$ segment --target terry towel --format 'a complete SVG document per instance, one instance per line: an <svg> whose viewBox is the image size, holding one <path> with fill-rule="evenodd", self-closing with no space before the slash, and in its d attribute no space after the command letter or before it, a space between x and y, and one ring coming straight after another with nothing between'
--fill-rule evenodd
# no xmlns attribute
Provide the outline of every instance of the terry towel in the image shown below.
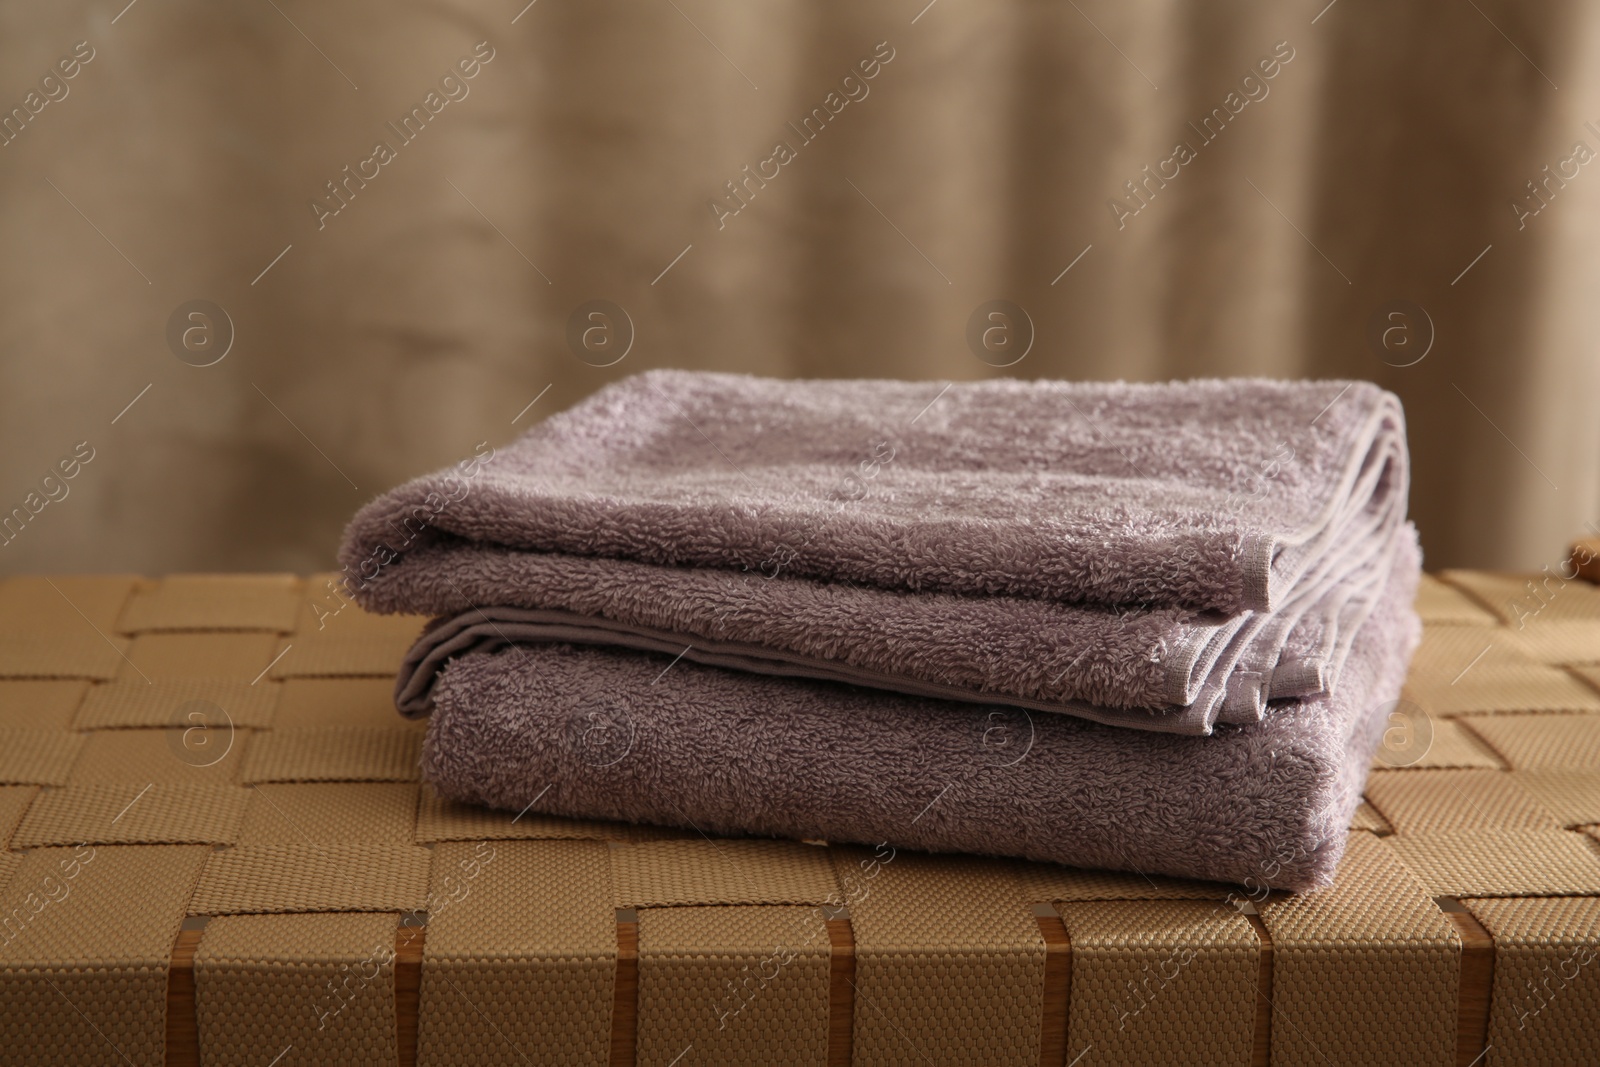
<svg viewBox="0 0 1600 1067"><path fill-rule="evenodd" d="M1420 559L1413 529L1405 525L1370 612L1355 631L1335 691L1275 705L1258 724L1218 726L1212 737L1184 737L1105 726L1074 717L889 694L836 683L740 674L657 653L552 643L469 652L447 663L439 679L423 754L423 774L443 796L505 809L664 824L724 834L750 833L988 854L1298 890L1329 883L1369 766L1421 630L1413 609Z"/></svg>
<svg viewBox="0 0 1600 1067"><path fill-rule="evenodd" d="M412 651L396 687L405 714L427 714L439 668L454 657L511 643L556 642L662 652L748 672L839 681L915 695L1054 712L1155 731L1204 734L1221 724L1259 721L1269 700L1327 692L1387 575L1404 517L1409 470L1399 401L1370 383L1227 380L1152 385L998 381L954 384L778 380L660 370L624 380L541 424L464 476L454 469L411 481L364 507L348 528L340 559L357 600L370 610L428 613L441 617Z"/></svg>

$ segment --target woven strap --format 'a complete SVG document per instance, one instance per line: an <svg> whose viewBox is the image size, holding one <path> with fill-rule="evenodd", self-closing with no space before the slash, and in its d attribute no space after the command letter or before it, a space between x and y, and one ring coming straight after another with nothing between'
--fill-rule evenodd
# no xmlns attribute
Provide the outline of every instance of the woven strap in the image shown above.
<svg viewBox="0 0 1600 1067"><path fill-rule="evenodd" d="M398 914L331 913L327 914L222 916L210 921L193 959L198 1037L207 1067L259 1067L281 1054L284 1062L368 1064L393 1063L397 1043L394 962Z"/></svg>
<svg viewBox="0 0 1600 1067"><path fill-rule="evenodd" d="M1471 717L1461 721L1482 738L1514 769L1539 769L1600 770L1600 716L1559 714L1537 715Z"/></svg>
<svg viewBox="0 0 1600 1067"><path fill-rule="evenodd" d="M1496 617L1473 598L1460 589L1428 574L1423 574L1414 608L1427 624L1487 625L1496 621Z"/></svg>
<svg viewBox="0 0 1600 1067"><path fill-rule="evenodd" d="M1431 714L1446 716L1473 713L1489 714L1536 711L1589 711L1600 709L1600 692L1552 663L1593 662L1600 647L1600 620L1581 623L1541 623L1520 629L1502 625L1475 626L1429 625L1414 657L1407 686L1409 694Z"/></svg>
<svg viewBox="0 0 1600 1067"><path fill-rule="evenodd" d="M1071 941L1072 963L1067 1057L1093 1049L1093 1061L1159 1067L1249 1062L1255 1031L1255 995L1261 944L1246 918L1229 903L1180 900L1154 902L1112 901L1064 903L1057 907Z"/></svg>
<svg viewBox="0 0 1600 1067"><path fill-rule="evenodd" d="M262 734L251 748L241 775L243 782L304 781L413 781L418 779L422 737L416 730L335 726L315 729L276 729Z"/></svg>
<svg viewBox="0 0 1600 1067"><path fill-rule="evenodd" d="M209 914L328 911L406 911L423 908L428 892L430 850L408 845L274 845L238 846L211 853L189 909L194 914Z"/></svg>
<svg viewBox="0 0 1600 1067"><path fill-rule="evenodd" d="M475 805L457 803L440 797L424 783L417 815L415 836L418 842L552 839L639 841L683 839L685 832L668 828L595 820L571 819L526 811L508 819L507 814Z"/></svg>
<svg viewBox="0 0 1600 1067"><path fill-rule="evenodd" d="M142 786L150 783L236 785L238 769L254 731L230 727L224 720L221 725L212 724L162 729L98 730L70 736L83 739L82 747L67 779L70 784L118 783Z"/></svg>
<svg viewBox="0 0 1600 1067"><path fill-rule="evenodd" d="M6 855L5 849L21 847L11 842L12 836L31 804L40 792L38 788L31 786L0 786L0 855ZM5 885L4 879L0 877L0 888Z"/></svg>
<svg viewBox="0 0 1600 1067"><path fill-rule="evenodd" d="M335 573L314 575L306 581L305 594L295 628L298 635L312 641L325 637L340 637L354 634L395 635L414 641L429 620L427 615L404 614L384 615L370 614L356 607L342 583L342 576Z"/></svg>
<svg viewBox="0 0 1600 1067"><path fill-rule="evenodd" d="M20 576L7 579L0 587L0 629L9 634L29 631L54 634L72 633L82 629L113 634L123 608L131 593L144 584L140 578L125 576Z"/></svg>
<svg viewBox="0 0 1600 1067"><path fill-rule="evenodd" d="M1448 583L1465 591L1505 622L1517 628L1527 628L1548 623L1600 619L1600 590L1584 581L1566 580L1553 572L1541 575L1517 575L1479 571L1447 570L1440 575Z"/></svg>
<svg viewBox="0 0 1600 1067"><path fill-rule="evenodd" d="M84 741L77 735L55 730L0 728L0 784L60 785L66 782Z"/></svg>
<svg viewBox="0 0 1600 1067"><path fill-rule="evenodd" d="M1413 731L1428 730L1427 735L1415 734L1414 747L1397 747L1380 751L1373 765L1378 769L1399 764L1411 769L1503 769L1505 763L1475 732L1464 725L1464 720L1430 716L1426 725L1413 725ZM1385 755L1390 757L1390 763L1382 762Z"/></svg>
<svg viewBox="0 0 1600 1067"><path fill-rule="evenodd" d="M194 676L203 664L206 676L253 682L263 675L277 649L278 639L271 633L244 632L240 633L146 633L134 638L117 676L125 680L149 682L186 679Z"/></svg>
<svg viewBox="0 0 1600 1067"><path fill-rule="evenodd" d="M40 1065L124 1064L157 1067L163 1062L168 960L192 888L206 854L205 847L84 847L67 849L39 849L26 854L0 895L0 1063Z"/></svg>
<svg viewBox="0 0 1600 1067"><path fill-rule="evenodd" d="M112 679L128 667L126 659L129 643L126 639L92 632L52 633L31 630L19 633L0 632L0 678L53 678Z"/></svg>
<svg viewBox="0 0 1600 1067"><path fill-rule="evenodd" d="M281 655L273 665L271 676L275 678L358 677L378 677L392 680L409 648L422 630L413 615L396 620L380 618L372 623L334 619L321 631L313 630L297 634L279 647Z"/></svg>
<svg viewBox="0 0 1600 1067"><path fill-rule="evenodd" d="M821 904L837 899L838 888L827 849L788 841L740 840L715 842L697 839L618 844L612 851L616 907L731 904Z"/></svg>
<svg viewBox="0 0 1600 1067"><path fill-rule="evenodd" d="M1574 666L1569 668L1570 673L1582 680L1596 691L1600 693L1600 666Z"/></svg>
<svg viewBox="0 0 1600 1067"><path fill-rule="evenodd" d="M849 909L856 947L853 1061L859 1067L913 1063L976 1063L1033 1067L1039 1064L1046 947L1011 869L978 859L901 853L882 850L838 849L835 854L843 901Z"/></svg>
<svg viewBox="0 0 1600 1067"><path fill-rule="evenodd" d="M1491 673L1497 669L1530 665L1531 661L1510 642L1511 630L1492 621L1482 626L1448 625L1426 627L1421 642L1414 655L1410 670L1411 680L1440 681L1446 684L1463 684L1481 670Z"/></svg>
<svg viewBox="0 0 1600 1067"><path fill-rule="evenodd" d="M1591 1064L1600 1056L1600 958L1600 899L1590 898L1469 900L1465 902L1475 917L1489 930L1495 941L1493 999L1488 1036L1493 1064L1511 1067L1545 1067L1556 1064Z"/></svg>
<svg viewBox="0 0 1600 1067"><path fill-rule="evenodd" d="M25 856L22 854L0 851L0 887L5 886L16 872L25 863ZM0 924L4 923L6 916L0 914ZM0 940L5 939L7 935L0 932ZM9 930L8 926L0 928Z"/></svg>
<svg viewBox="0 0 1600 1067"><path fill-rule="evenodd" d="M1583 834L1562 830L1475 830L1419 835L1394 835L1383 841L1413 870L1434 896L1516 896L1600 894L1600 854Z"/></svg>
<svg viewBox="0 0 1600 1067"><path fill-rule="evenodd" d="M1185 899L1224 901L1235 888L1221 884L1172 878L1157 875L1147 876L1122 872L1072 868L1048 863L1016 863L1015 867L1023 896L1028 902L1146 900Z"/></svg>
<svg viewBox="0 0 1600 1067"><path fill-rule="evenodd" d="M80 730L135 727L186 727L194 722L189 713L197 711L224 722L218 711L237 727L270 727L281 685L263 680L255 685L236 679L196 677L184 679L147 682L141 679L111 681L90 689L72 726Z"/></svg>
<svg viewBox="0 0 1600 1067"><path fill-rule="evenodd" d="M435 845L419 1012L418 1063L467 1063L513 1067L559 1063L603 1067L609 1057L617 942L608 850L604 843L581 841L504 841L488 843L445 842Z"/></svg>
<svg viewBox="0 0 1600 1067"><path fill-rule="evenodd" d="M216 575L192 574L169 577L152 587L138 590L129 600L117 625L120 632L132 634L153 631L209 630L213 631L246 630L288 632L294 629L301 598L299 578L288 574Z"/></svg>
<svg viewBox="0 0 1600 1067"><path fill-rule="evenodd" d="M1350 829L1371 831L1381 835L1392 833L1393 829L1378 811L1369 804L1363 801L1357 808L1352 817Z"/></svg>
<svg viewBox="0 0 1600 1067"><path fill-rule="evenodd" d="M1266 902L1258 906L1274 946L1272 1052L1273 1067L1325 1067L1328 1062L1404 1064L1414 1067L1450 1067L1455 1061L1461 942L1424 887L1380 840L1364 832L1351 832L1335 885L1325 890Z"/></svg>
<svg viewBox="0 0 1600 1067"><path fill-rule="evenodd" d="M237 786L163 782L143 786L110 784L73 785L47 792L32 804L11 845L17 849L45 845L140 843L231 843L235 839L248 802L248 791Z"/></svg>
<svg viewBox="0 0 1600 1067"><path fill-rule="evenodd" d="M1511 645L1529 658L1541 663L1553 665L1590 665L1600 662L1600 618L1583 620L1540 621L1519 630L1513 629L1509 635Z"/></svg>
<svg viewBox="0 0 1600 1067"><path fill-rule="evenodd" d="M235 843L243 845L282 844L324 846L355 842L367 844L402 845L413 843L418 786L408 783L275 783L255 785L248 790L250 803Z"/></svg>
<svg viewBox="0 0 1600 1067"><path fill-rule="evenodd" d="M1600 775L1592 769L1562 769L1516 770L1510 775L1518 785L1537 800L1552 813L1560 825L1571 827L1600 824Z"/></svg>
<svg viewBox="0 0 1600 1067"><path fill-rule="evenodd" d="M1380 770L1371 773L1365 795L1399 834L1424 834L1481 828L1538 830L1558 828L1556 817L1507 774L1493 770L1408 769Z"/></svg>
<svg viewBox="0 0 1600 1067"><path fill-rule="evenodd" d="M297 639L279 647L283 655L272 667L271 676L278 679L360 677L392 679L416 635L356 633L334 635L313 639Z"/></svg>
<svg viewBox="0 0 1600 1067"><path fill-rule="evenodd" d="M1465 670L1453 684L1449 678L1431 678L1425 675L1413 675L1406 689L1428 714L1445 717L1466 714L1520 714L1530 712L1600 712L1600 693L1567 670L1528 661L1525 665L1496 666L1484 661L1472 666L1468 656L1454 663L1457 672Z"/></svg>
<svg viewBox="0 0 1600 1067"><path fill-rule="evenodd" d="M291 730L324 727L332 725L393 729L425 729L426 721L401 720L396 713L393 698L393 680L370 678L292 678L281 683L281 693L273 723L276 729Z"/></svg>
<svg viewBox="0 0 1600 1067"><path fill-rule="evenodd" d="M90 687L86 680L0 680L0 730L13 728L63 730L70 728Z"/></svg>
<svg viewBox="0 0 1600 1067"><path fill-rule="evenodd" d="M136 580L129 577L87 578L11 578L0 586L0 677L105 679L115 677L124 666L129 642L114 632L116 619Z"/></svg>
<svg viewBox="0 0 1600 1067"><path fill-rule="evenodd" d="M666 1067L674 1062L741 1067L749 1065L817 1065L826 1061L829 1032L829 935L818 907L689 907L649 909L639 912L638 1017L637 1064L641 1067Z"/></svg>

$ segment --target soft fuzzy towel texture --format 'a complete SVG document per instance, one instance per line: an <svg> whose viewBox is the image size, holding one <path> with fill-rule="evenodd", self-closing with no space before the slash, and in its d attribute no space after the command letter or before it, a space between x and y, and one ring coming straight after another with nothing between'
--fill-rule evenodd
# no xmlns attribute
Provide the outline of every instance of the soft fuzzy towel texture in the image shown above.
<svg viewBox="0 0 1600 1067"><path fill-rule="evenodd" d="M1372 614L1356 631L1335 692L1275 706L1259 724L1218 727L1213 737L1180 737L1110 727L1071 717L881 693L834 683L746 675L651 653L547 643L473 652L449 662L439 679L423 757L424 774L443 795L518 812L529 805L560 815L661 823L709 832L765 834L1011 856L1299 890L1329 883L1371 760L1421 630L1412 607L1420 566L1413 530L1405 526Z"/></svg>
<svg viewBox="0 0 1600 1067"><path fill-rule="evenodd" d="M1370 383L1239 380L1163 384L796 382L665 370L629 378L540 425L463 477L452 470L411 482L369 504L352 521L341 556L357 599L369 609L443 615L413 652L396 690L403 712L426 714L439 667L453 656L514 642L554 641L658 651L742 671L834 680L919 695L1056 712L1152 730L1193 734L1262 718L1267 700L1326 692L1385 579L1404 516L1408 472L1399 402Z"/></svg>

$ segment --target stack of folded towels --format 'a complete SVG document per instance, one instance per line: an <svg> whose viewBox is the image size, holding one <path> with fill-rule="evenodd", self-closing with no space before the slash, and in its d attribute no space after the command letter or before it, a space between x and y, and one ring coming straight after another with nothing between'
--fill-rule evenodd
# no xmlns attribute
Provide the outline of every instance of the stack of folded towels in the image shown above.
<svg viewBox="0 0 1600 1067"><path fill-rule="evenodd" d="M341 557L351 594L368 610L435 616L406 659L395 694L403 715L429 715L423 774L443 796L503 808L741 833L1000 855L1295 889L1327 885L1420 629L1412 608L1421 558L1406 512L1408 462L1399 400L1370 383L1227 380L1169 383L794 381L661 370L626 379L536 426L504 449L406 484L363 507L347 529Z"/></svg>

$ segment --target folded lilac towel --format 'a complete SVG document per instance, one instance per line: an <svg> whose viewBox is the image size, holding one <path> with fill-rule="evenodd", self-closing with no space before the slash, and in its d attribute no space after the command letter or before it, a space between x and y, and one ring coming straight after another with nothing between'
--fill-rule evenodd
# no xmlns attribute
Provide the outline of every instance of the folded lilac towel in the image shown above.
<svg viewBox="0 0 1600 1067"><path fill-rule="evenodd" d="M1211 738L1182 737L1108 727L1077 718L887 694L835 683L741 674L653 653L559 644L519 645L469 652L447 663L438 681L423 756L423 774L444 796L516 811L658 823L718 833L750 833L988 854L1301 890L1329 883L1370 763L1421 630L1412 606L1420 570L1414 530L1403 526L1369 614L1355 630L1335 692L1276 705L1258 724L1218 727Z"/></svg>
<svg viewBox="0 0 1600 1067"><path fill-rule="evenodd" d="M340 554L353 594L367 609L441 615L413 652L397 685L397 703L406 714L426 714L439 668L452 657L509 643L563 642L659 651L742 671L841 681L917 695L1053 711L1156 731L1194 733L1262 718L1266 700L1324 692L1336 679L1354 627L1371 610L1402 524L1409 481L1402 414L1395 397L1368 383L1237 380L1162 384L799 382L663 370L627 379L541 424L464 476L452 469L407 483L360 510Z"/></svg>

